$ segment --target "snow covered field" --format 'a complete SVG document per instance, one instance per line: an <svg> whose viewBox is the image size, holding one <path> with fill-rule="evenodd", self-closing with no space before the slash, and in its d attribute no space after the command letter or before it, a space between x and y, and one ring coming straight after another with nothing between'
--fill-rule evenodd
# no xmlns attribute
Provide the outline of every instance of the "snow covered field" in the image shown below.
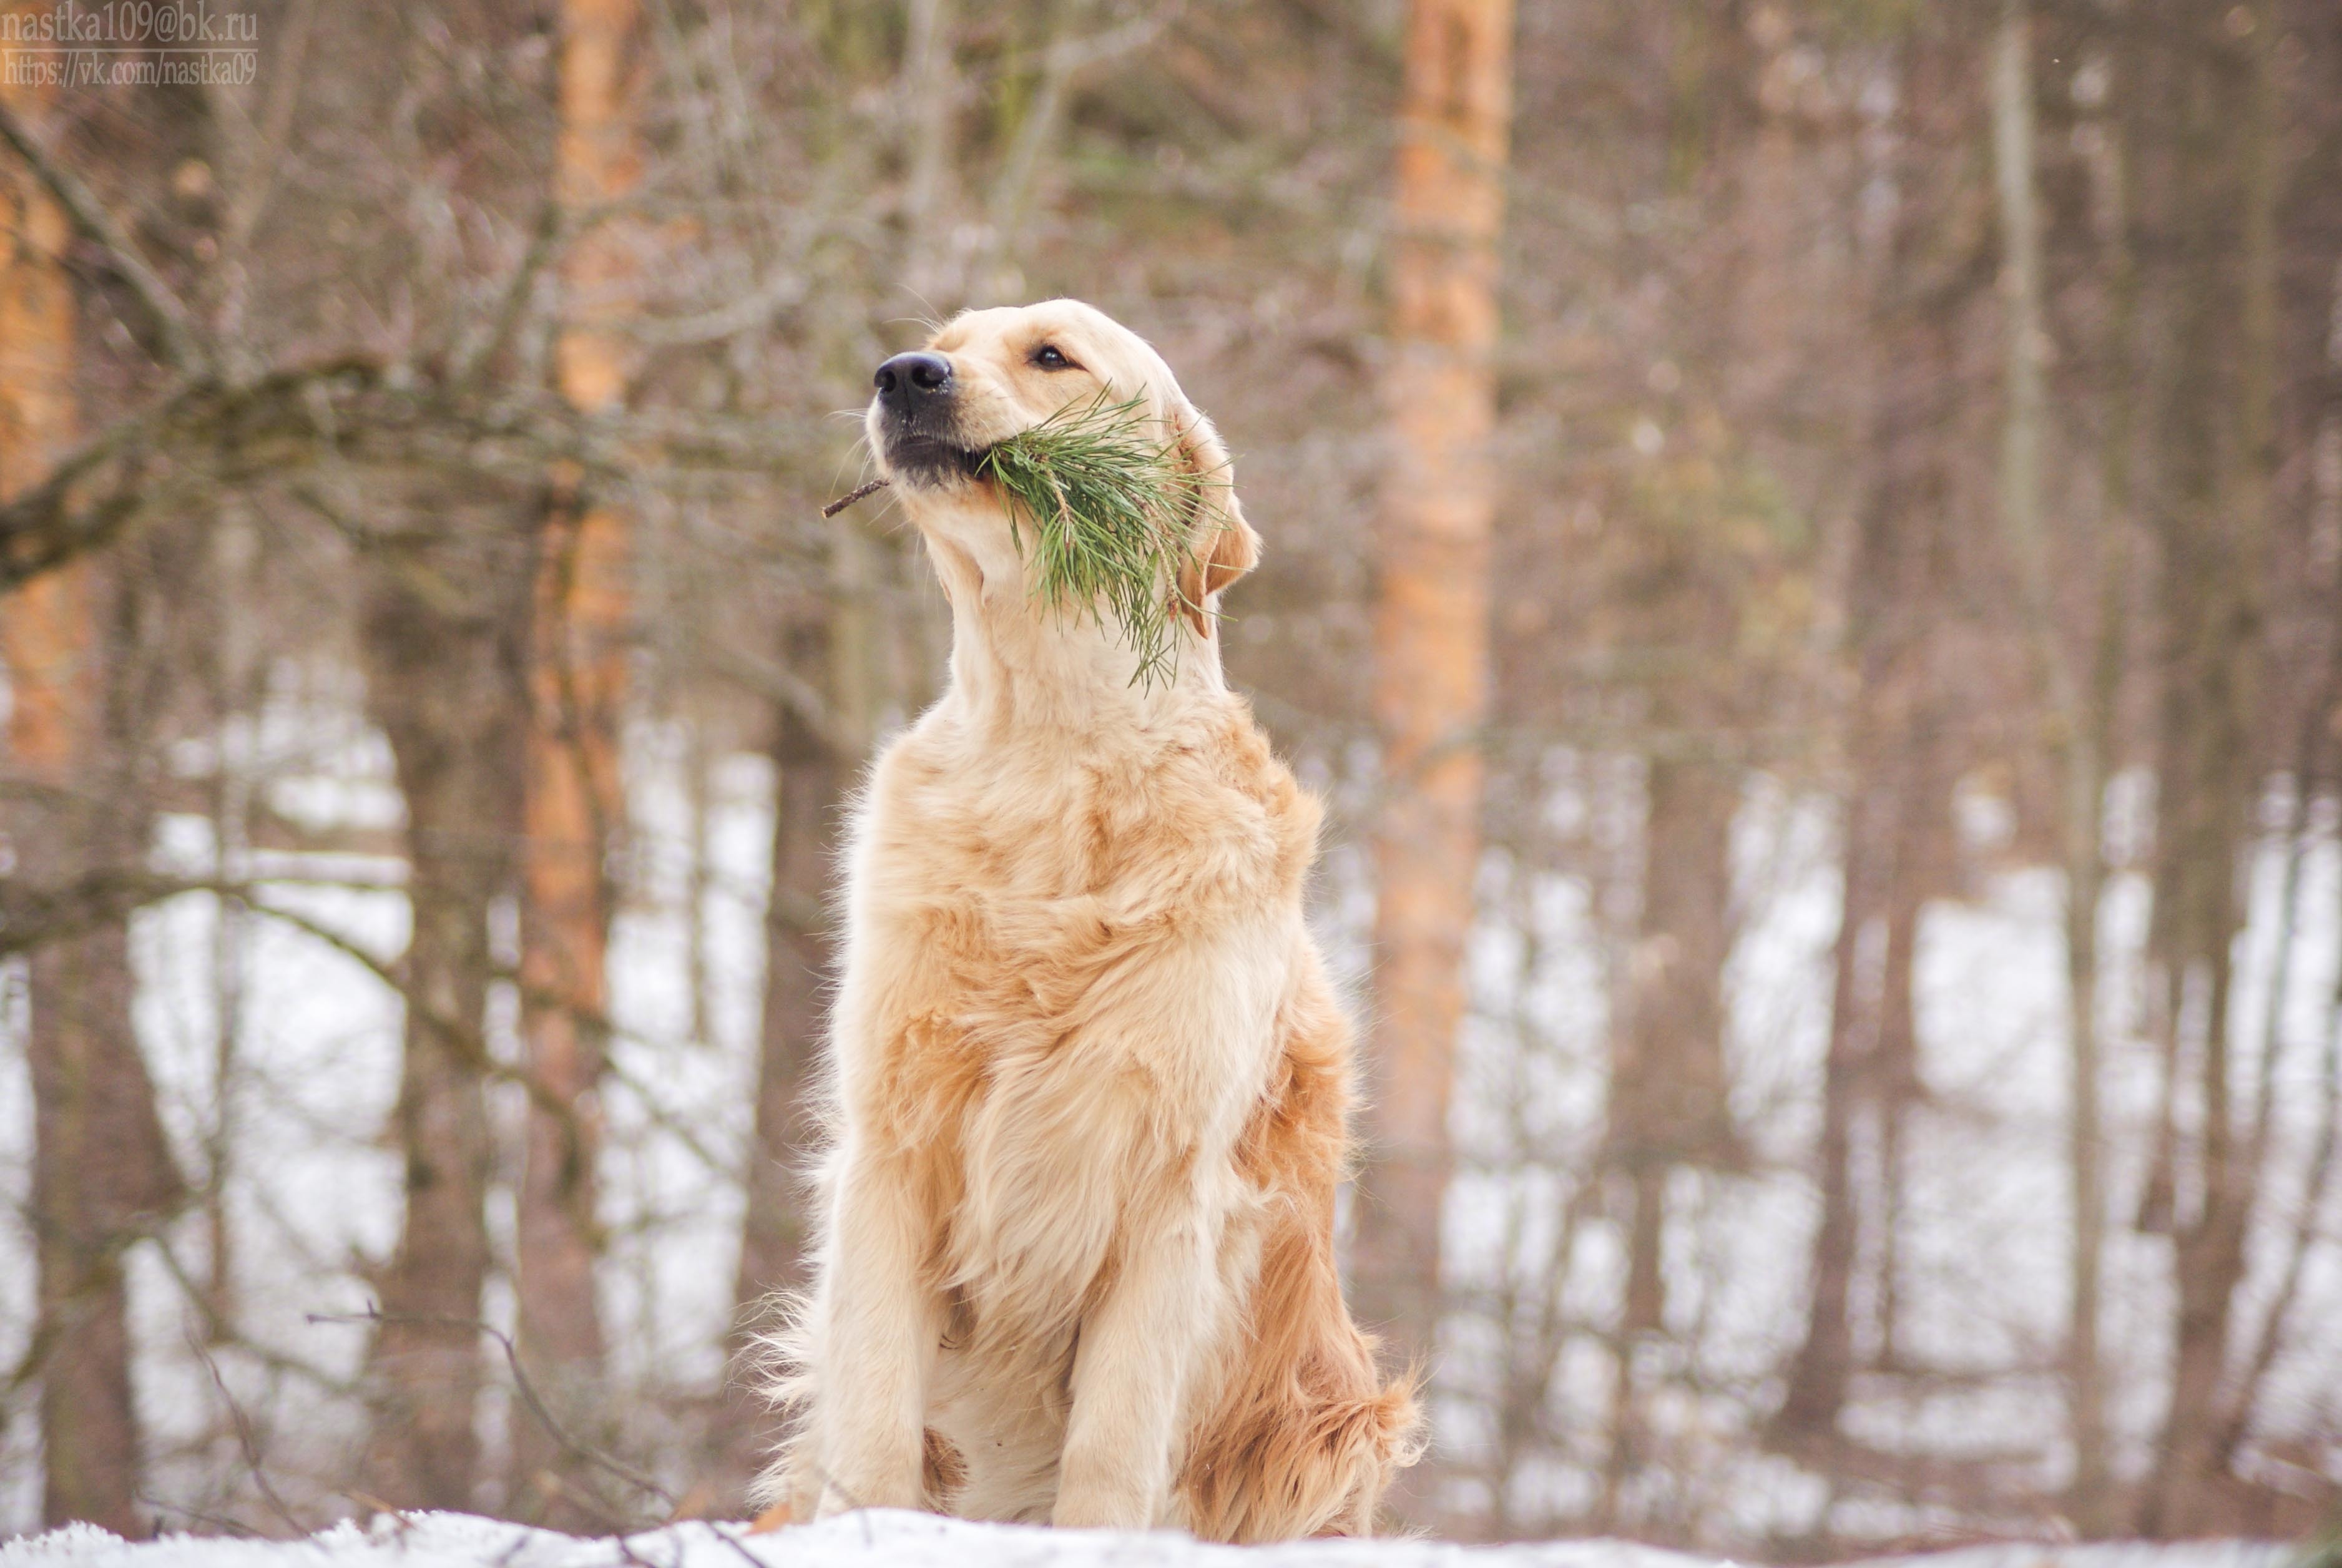
<svg viewBox="0 0 2342 1568"><path fill-rule="evenodd" d="M1555 1542L1496 1547L1466 1547L1423 1540L1316 1541L1251 1549L1207 1545L1175 1534L1076 1532L972 1523L916 1513L873 1512L761 1536L745 1534L736 1527L689 1523L619 1540L575 1538L465 1515L427 1514L339 1526L302 1542L274 1543L187 1537L132 1543L84 1525L0 1545L0 1568L1714 1568L1716 1561L1611 1540ZM2172 1547L2001 1545L1955 1551L1917 1559L1879 1559L1867 1568L1924 1561L1927 1568L2283 1568L2300 1558L2298 1551L2266 1543L2200 1543Z"/></svg>

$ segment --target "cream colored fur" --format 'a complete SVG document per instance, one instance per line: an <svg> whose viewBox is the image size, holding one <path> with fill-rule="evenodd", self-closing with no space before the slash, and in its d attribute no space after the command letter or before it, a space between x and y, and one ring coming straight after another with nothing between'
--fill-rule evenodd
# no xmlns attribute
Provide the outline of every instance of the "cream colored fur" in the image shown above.
<svg viewBox="0 0 2342 1568"><path fill-rule="evenodd" d="M1385 1380L1342 1302L1333 1248L1334 1194L1346 1157L1351 1036L1302 914L1319 815L1223 680L1214 620L1186 616L1175 678L1145 685L1112 624L1036 606L999 499L980 480L895 475L901 505L923 535L954 612L949 690L878 758L855 816L846 864L843 982L835 1005L816 1281L777 1340L778 1395L796 1418L766 1489L802 1521L856 1506L934 1507L968 1517L1123 1527L1170 1526L1227 1541L1366 1531L1389 1475L1415 1457L1418 1423L1410 1387ZM961 315L929 345L952 362L961 444L979 450L1100 389L1138 396L1212 486L1196 523L1187 597L1211 601L1256 557L1218 439L1148 345L1086 305L1058 302ZM888 431L874 404L871 445L886 473ZM1047 343L1075 368L1036 363Z"/></svg>

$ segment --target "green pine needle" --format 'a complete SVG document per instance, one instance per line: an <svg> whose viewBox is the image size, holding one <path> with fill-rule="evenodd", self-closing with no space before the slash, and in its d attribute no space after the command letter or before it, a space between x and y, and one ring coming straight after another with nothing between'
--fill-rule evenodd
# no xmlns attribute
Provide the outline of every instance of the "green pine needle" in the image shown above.
<svg viewBox="0 0 2342 1568"><path fill-rule="evenodd" d="M1176 617L1205 610L1186 601L1179 577L1206 490L1226 480L1195 473L1176 443L1152 434L1141 398L1112 403L1103 393L994 446L984 457L980 472L997 484L1006 498L1016 547L1033 562L1032 595L1050 608L1088 615L1110 613L1139 659L1134 680L1144 684L1176 673Z"/></svg>

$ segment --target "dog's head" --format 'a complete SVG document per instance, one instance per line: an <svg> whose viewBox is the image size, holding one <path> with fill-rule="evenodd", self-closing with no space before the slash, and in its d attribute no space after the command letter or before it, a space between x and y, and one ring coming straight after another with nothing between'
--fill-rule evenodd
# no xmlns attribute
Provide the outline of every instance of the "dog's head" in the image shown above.
<svg viewBox="0 0 2342 1568"><path fill-rule="evenodd" d="M946 325L921 351L895 355L878 367L866 424L869 446L912 520L931 539L990 563L1015 558L1009 519L992 484L982 476L982 458L991 447L1078 402L1136 399L1199 478L1188 560L1176 588L1185 605L1200 606L1257 563L1259 543L1235 497L1229 457L1209 420L1187 400L1164 360L1146 341L1093 307L1074 300L1054 300L1030 305L968 311Z"/></svg>

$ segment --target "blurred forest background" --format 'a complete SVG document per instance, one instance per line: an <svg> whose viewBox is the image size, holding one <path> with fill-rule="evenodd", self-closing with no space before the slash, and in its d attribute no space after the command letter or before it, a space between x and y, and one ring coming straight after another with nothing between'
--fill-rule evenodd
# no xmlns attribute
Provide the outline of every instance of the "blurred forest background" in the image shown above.
<svg viewBox="0 0 2342 1568"><path fill-rule="evenodd" d="M426 0L390 6L209 0L216 40L62 0L9 0L0 31L0 589L9 705L0 784L0 1530L65 1520L278 1534L390 1508L462 1507L592 1532L681 1513L734 1513L768 1427L735 1360L760 1298L800 1267L799 1106L819 1032L830 846L865 754L936 692L946 624L915 541L881 504L819 518L864 473L854 420L876 363L958 306L1077 294L1152 337L1227 436L1267 561L1229 600L1230 671L1333 812L1317 902L1373 1045L1369 1159L1346 1216L1361 1308L1431 1367L1438 1446L1396 1503L1414 1523L1470 1538L1600 1532L1785 1561L1979 1538L2304 1532L2342 1494L2342 8L2327 0ZM61 16L141 31L59 44Z"/></svg>

